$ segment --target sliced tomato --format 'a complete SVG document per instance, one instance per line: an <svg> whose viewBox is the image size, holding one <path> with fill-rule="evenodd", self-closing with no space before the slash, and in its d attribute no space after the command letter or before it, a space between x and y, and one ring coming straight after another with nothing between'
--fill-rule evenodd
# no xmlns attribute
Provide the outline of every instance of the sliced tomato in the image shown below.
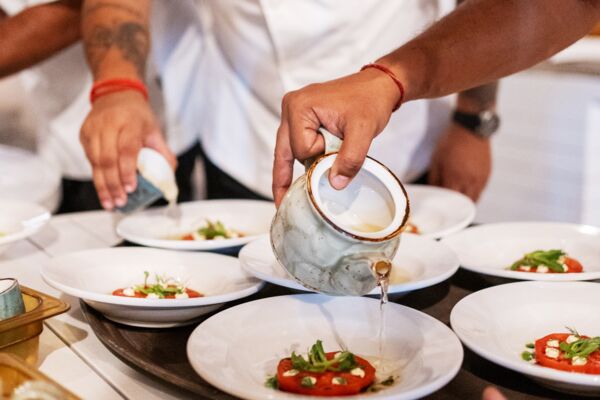
<svg viewBox="0 0 600 400"><path fill-rule="evenodd" d="M575 259L569 257L565 257L564 264L566 264L568 268L567 273L578 273L583 272L583 268L581 263ZM527 267L529 266L519 266L516 270L521 272L544 273L564 273L562 272L556 272L549 268L546 272L541 272L537 270L539 268L536 266Z"/></svg>
<svg viewBox="0 0 600 400"><path fill-rule="evenodd" d="M284 376L285 372L294 369L290 358L282 359L279 363L277 371L277 377L280 390L288 392L318 396L337 396L354 395L359 393L374 382L375 378L375 368L366 360L360 357L354 356L359 366L365 373L363 377L353 375L349 372L333 372L329 371L321 373L303 371L299 371L295 376ZM301 382L304 377L314 377L316 382L312 387L302 386ZM347 383L338 385L333 383L333 378L342 378ZM327 359L331 360L337 352L326 353Z"/></svg>
<svg viewBox="0 0 600 400"><path fill-rule="evenodd" d="M560 351L559 357L557 359L546 356L546 352L547 342L550 340L558 340L559 343L566 342L566 339L571 335L568 333L553 333L535 341L535 358L537 363L543 366L559 370L573 372L592 374L600 374L600 350L598 350L589 355L585 365L573 365L570 359L564 358L564 352ZM589 338L585 336L580 336L583 338Z"/></svg>
<svg viewBox="0 0 600 400"><path fill-rule="evenodd" d="M565 257L565 261L564 262L567 266L568 267L568 271L566 272L573 273L578 273L583 272L583 268L581 263L577 260L569 257Z"/></svg>
<svg viewBox="0 0 600 400"><path fill-rule="evenodd" d="M189 233L190 234L186 234L182 236L181 236L180 240L188 241L193 240L194 240L194 238L193 234Z"/></svg>

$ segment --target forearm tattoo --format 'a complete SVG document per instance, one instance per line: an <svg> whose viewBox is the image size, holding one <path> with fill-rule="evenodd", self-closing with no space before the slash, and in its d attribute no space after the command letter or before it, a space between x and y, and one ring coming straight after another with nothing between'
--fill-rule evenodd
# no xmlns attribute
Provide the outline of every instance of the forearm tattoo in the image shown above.
<svg viewBox="0 0 600 400"><path fill-rule="evenodd" d="M97 23L93 25L85 39L86 43L86 49L91 69L95 74L110 50L117 49L125 60L132 64L140 78L143 79L145 75L145 68L146 60L150 43L147 25L143 20L140 13L125 6L118 4L108 2L98 4L85 10L86 15L108 7L117 9L119 14L128 13L134 18L127 19L123 18L114 19L109 23Z"/></svg>

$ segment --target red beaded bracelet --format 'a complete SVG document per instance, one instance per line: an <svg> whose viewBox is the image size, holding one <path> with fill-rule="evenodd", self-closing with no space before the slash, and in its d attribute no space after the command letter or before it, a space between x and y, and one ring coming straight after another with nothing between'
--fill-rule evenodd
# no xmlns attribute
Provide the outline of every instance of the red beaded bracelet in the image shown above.
<svg viewBox="0 0 600 400"><path fill-rule="evenodd" d="M114 79L109 79L95 82L90 93L90 102L93 104L99 97L116 92L127 90L135 90L141 93L147 101L148 99L148 92L144 83L138 80L125 78L116 78Z"/></svg>
<svg viewBox="0 0 600 400"><path fill-rule="evenodd" d="M389 76L394 82L398 88L400 92L400 97L397 103L393 109L395 111L400 108L403 101L405 91L404 90L404 86L394 73L387 67L380 64L372 63L363 66L360 71L370 68L374 68L379 70L383 72Z"/></svg>

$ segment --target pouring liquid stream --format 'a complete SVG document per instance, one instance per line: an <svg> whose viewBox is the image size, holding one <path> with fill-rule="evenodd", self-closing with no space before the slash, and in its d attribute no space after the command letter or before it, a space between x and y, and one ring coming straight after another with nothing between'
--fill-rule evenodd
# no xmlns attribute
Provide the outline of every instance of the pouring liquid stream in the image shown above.
<svg viewBox="0 0 600 400"><path fill-rule="evenodd" d="M383 364L384 358L384 346L385 316L385 306L388 301L388 294L389 280L392 266L390 262L386 261L380 261L374 267L374 271L377 277L378 285L381 291L380 300L380 323L378 337L379 350L378 353L379 362Z"/></svg>

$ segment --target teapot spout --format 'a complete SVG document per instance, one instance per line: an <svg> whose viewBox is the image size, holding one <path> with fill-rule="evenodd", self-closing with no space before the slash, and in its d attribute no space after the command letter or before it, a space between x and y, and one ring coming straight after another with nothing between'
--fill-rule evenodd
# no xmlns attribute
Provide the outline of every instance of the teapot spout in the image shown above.
<svg viewBox="0 0 600 400"><path fill-rule="evenodd" d="M392 266L391 262L386 259L382 259L380 255L363 254L343 257L335 268L333 268L329 279L330 294L341 295L362 296L370 292L389 276Z"/></svg>

